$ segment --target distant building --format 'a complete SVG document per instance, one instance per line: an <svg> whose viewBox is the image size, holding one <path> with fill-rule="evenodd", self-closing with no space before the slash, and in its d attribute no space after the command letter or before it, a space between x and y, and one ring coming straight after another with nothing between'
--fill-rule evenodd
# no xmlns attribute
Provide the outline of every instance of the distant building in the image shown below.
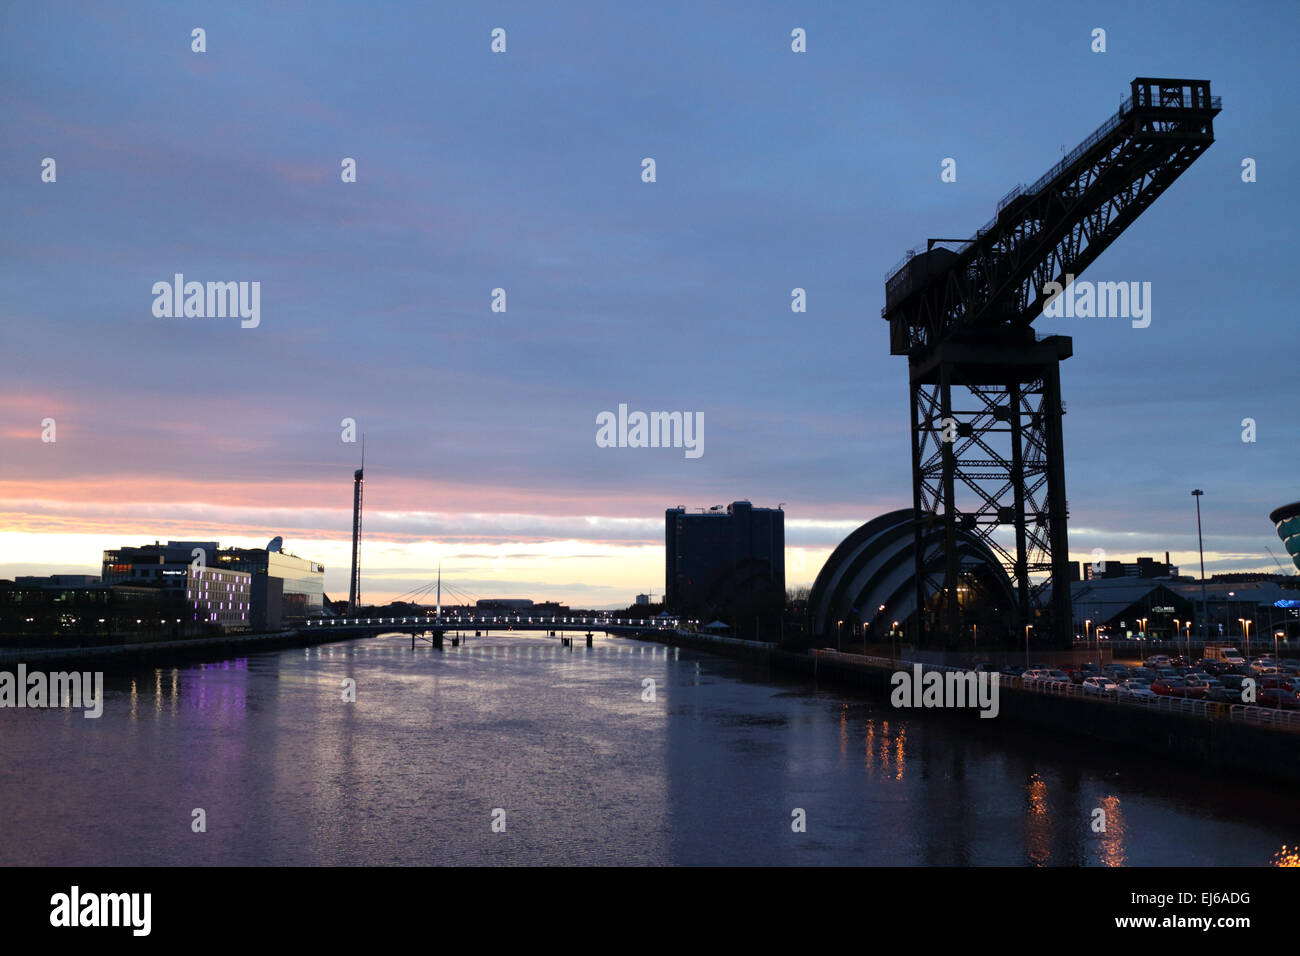
<svg viewBox="0 0 1300 956"><path fill-rule="evenodd" d="M324 613L324 568L322 564L280 550L276 548L249 549L229 548L219 551L216 562L219 567L249 572L253 579L252 601L254 614L252 625L258 629L274 630L291 621L321 617Z"/></svg>
<svg viewBox="0 0 1300 956"><path fill-rule="evenodd" d="M1119 640L1142 633L1150 639L1173 640L1176 628L1180 635L1186 634L1186 626L1196 616L1193 600L1169 582L1142 579L1137 574L1094 579L1071 583L1071 600L1075 621L1074 630L1079 637L1095 637L1100 626L1109 639ZM1045 593L1040 600L1040 605L1049 598Z"/></svg>
<svg viewBox="0 0 1300 956"><path fill-rule="evenodd" d="M250 574L187 564L180 566L159 565L159 574L140 578L137 583L97 583L78 585L0 583L0 635L58 640L94 638L136 640L190 637L248 629L250 622Z"/></svg>
<svg viewBox="0 0 1300 956"><path fill-rule="evenodd" d="M784 510L753 507L749 501L738 501L699 513L688 513L685 508L667 509L665 516L666 546L665 611L684 617L708 621L718 618L732 618L738 631L749 632L755 616L780 615L784 607L785 589L784 545Z"/></svg>
<svg viewBox="0 0 1300 956"><path fill-rule="evenodd" d="M46 579L26 577L23 582L0 581L0 643L28 646L147 640L182 636L197 629L193 624L185 625L182 591L151 586L112 585L100 583L77 585L56 585Z"/></svg>
<svg viewBox="0 0 1300 956"><path fill-rule="evenodd" d="M1151 557L1138 557L1131 563L1110 560L1092 563L1086 562L1071 562L1071 579L1075 581L1120 578L1137 578L1141 579L1164 578L1175 578L1179 576L1179 568L1171 564L1167 551L1163 563Z"/></svg>
<svg viewBox="0 0 1300 956"><path fill-rule="evenodd" d="M651 602L649 594L637 594L635 600L635 606L648 606Z"/></svg>
<svg viewBox="0 0 1300 956"><path fill-rule="evenodd" d="M1205 587L1206 601L1203 607L1201 587L1198 581L1128 577L1100 578L1070 584L1077 636L1095 636L1099 625L1108 637L1117 640L1144 633L1149 639L1172 640L1176 631L1182 638L1200 639L1204 618L1206 636L1213 640L1223 639L1271 641L1274 634L1284 641L1300 638L1300 590L1274 581L1237 582L1209 581ZM1050 585L1039 598L1040 605L1050 599Z"/></svg>
<svg viewBox="0 0 1300 956"><path fill-rule="evenodd" d="M510 610L514 611L532 609L534 605L532 600L528 599L481 599L476 602L476 608L484 610Z"/></svg>
<svg viewBox="0 0 1300 956"><path fill-rule="evenodd" d="M270 547L261 549L221 548L215 541L179 541L107 550L103 553L102 578L105 583L147 584L176 587L184 583L187 590L201 593L212 590L206 587L193 588L193 584L205 585L214 580L222 584L240 584L241 578L194 577L191 572L200 568L248 576L243 610L248 612L241 625L258 630L274 630L291 620L323 616L324 566L279 550L279 539L275 539ZM207 608L210 620L222 619L229 612L228 601L218 601L219 608Z"/></svg>
<svg viewBox="0 0 1300 956"><path fill-rule="evenodd" d="M18 587L69 588L84 587L101 584L101 578L97 575L73 574L57 574L46 576L16 576L14 582Z"/></svg>

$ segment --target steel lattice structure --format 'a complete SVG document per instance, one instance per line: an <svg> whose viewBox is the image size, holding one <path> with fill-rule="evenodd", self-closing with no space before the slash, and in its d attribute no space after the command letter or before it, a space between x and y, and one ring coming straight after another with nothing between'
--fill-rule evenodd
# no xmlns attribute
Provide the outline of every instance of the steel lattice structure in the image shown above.
<svg viewBox="0 0 1300 956"><path fill-rule="evenodd" d="M1059 362L1073 353L1067 336L1036 337L1030 326L1049 298L1048 286L1078 276L1214 141L1212 121L1222 105L1205 80L1136 78L1120 110L1030 187L1017 186L999 202L995 217L954 251L934 244L909 253L887 280L883 316L890 324L891 353L909 356L912 429L913 503L915 512L917 608L925 608L927 560L920 543L935 522L943 524L947 565L943 582L929 582L931 592L941 594L943 628L952 644L962 637L955 540L957 527L975 532L1001 557L1016 586L1020 628L1033 620L1033 576L1045 574L1053 589L1046 625L1051 641L1066 642L1072 632L1059 374ZM1007 525L1014 530L1014 550L997 542L993 532Z"/></svg>

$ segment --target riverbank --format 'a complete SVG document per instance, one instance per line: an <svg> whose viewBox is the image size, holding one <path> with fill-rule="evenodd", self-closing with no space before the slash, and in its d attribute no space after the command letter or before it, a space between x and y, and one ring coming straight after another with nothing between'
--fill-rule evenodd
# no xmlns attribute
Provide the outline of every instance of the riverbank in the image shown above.
<svg viewBox="0 0 1300 956"><path fill-rule="evenodd" d="M1181 764L1191 761L1213 770L1238 773L1300 784L1300 735L1290 714L1270 715L1266 708L1217 705L1161 697L1150 706L1123 704L1097 696L1085 696L1073 689L1064 694L1004 677L999 682L999 719L1175 759ZM889 696L893 674L920 663L902 659L896 661L830 652L797 652L781 650L776 645L679 631L666 634L647 634L637 639L692 649L748 661L879 696ZM996 720L979 720L977 709L948 710L955 717L973 719L980 724L996 726ZM1278 724L1266 725L1251 720L1278 720ZM922 668L935 669L933 664L921 663Z"/></svg>
<svg viewBox="0 0 1300 956"><path fill-rule="evenodd" d="M232 654L244 654L346 641L355 638L354 634L334 634L321 630L294 630L254 634L232 634L203 638L68 648L0 648L0 667L13 663L37 664L46 663L79 667L86 665L109 666L128 666L143 662L180 663Z"/></svg>

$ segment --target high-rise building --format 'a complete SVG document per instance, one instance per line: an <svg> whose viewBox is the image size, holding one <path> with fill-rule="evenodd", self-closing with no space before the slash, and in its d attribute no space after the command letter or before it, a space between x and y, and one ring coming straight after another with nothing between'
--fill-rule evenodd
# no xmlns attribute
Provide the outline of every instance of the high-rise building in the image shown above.
<svg viewBox="0 0 1300 956"><path fill-rule="evenodd" d="M666 510L666 549L665 610L676 615L706 621L721 617L741 632L749 632L755 616L779 615L784 606L785 588L784 547L784 510L754 507L749 501L738 501L694 514L681 507Z"/></svg>

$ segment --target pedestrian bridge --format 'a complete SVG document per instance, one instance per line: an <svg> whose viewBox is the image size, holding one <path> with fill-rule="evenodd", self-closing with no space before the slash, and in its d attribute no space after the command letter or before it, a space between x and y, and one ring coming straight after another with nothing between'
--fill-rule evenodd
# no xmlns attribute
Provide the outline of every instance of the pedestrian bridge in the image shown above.
<svg viewBox="0 0 1300 956"><path fill-rule="evenodd" d="M364 630L377 632L398 631L403 633L444 632L453 630L498 631L532 631L549 632L565 630L584 630L618 634L676 630L681 620L675 617L658 617L645 619L608 617L603 615L585 616L543 616L511 613L491 614L454 614L398 617L345 617L310 619L300 625L310 629L346 631Z"/></svg>

